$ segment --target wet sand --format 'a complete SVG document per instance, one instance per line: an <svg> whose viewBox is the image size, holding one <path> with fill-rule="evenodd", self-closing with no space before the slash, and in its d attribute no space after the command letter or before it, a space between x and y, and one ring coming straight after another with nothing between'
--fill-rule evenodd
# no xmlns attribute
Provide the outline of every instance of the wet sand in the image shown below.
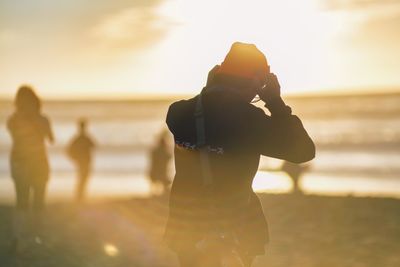
<svg viewBox="0 0 400 267"><path fill-rule="evenodd" d="M259 194L269 223L271 239L266 256L258 257L253 267L269 266L274 267L282 266L311 267L380 266L391 267L400 266L400 200L385 198L365 198L288 195L273 195ZM12 208L8 206L0 206L0 266L47 267L53 266L62 267L119 267L142 266L146 267L177 266L175 256L162 244L161 239L167 215L167 198L159 197L148 199L115 200L88 204L79 207L73 204L50 204L45 214L43 237L43 244L38 244L33 241L28 243L23 253L16 257L8 251L11 234L11 220Z"/></svg>

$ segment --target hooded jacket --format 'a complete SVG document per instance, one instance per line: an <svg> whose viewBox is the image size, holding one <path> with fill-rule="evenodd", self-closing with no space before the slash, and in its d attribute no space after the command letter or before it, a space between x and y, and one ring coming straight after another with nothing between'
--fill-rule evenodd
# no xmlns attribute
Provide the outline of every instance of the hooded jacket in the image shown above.
<svg viewBox="0 0 400 267"><path fill-rule="evenodd" d="M199 96L186 100L175 102L169 107L166 122L175 139L175 163L176 173L171 190L169 219L166 228L165 239L170 246L177 251L194 245L210 231L218 227L233 233L242 247L247 253L255 255L264 253L264 246L268 241L268 230L267 225L260 202L252 189L253 179L257 171L261 155L299 163L311 160L315 154L315 146L297 116L292 115L290 107L286 106L281 98L277 98L269 102L268 108L272 115L267 115L264 110L246 102L233 92L227 89L217 88L202 93L205 126L206 146L215 189L212 203L216 203L214 211L210 211L210 207L203 189L203 174L199 148L197 145L195 107Z"/></svg>

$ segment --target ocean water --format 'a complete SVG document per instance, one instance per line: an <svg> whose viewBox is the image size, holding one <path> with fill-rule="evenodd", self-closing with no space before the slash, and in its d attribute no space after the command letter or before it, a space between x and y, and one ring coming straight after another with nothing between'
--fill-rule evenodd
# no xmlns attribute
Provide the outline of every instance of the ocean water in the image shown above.
<svg viewBox="0 0 400 267"><path fill-rule="evenodd" d="M319 194L383 196L400 197L400 93L391 95L332 97L310 97L288 98L286 102L292 107L293 113L301 118L305 127L317 145L317 157L309 164L310 169L304 176L300 184L306 193ZM88 118L89 124L89 131L97 143L92 179L89 186L89 195L94 196L119 196L148 195L150 191L147 175L149 150L162 130L166 129L165 120L166 112L171 101L151 101L77 102L45 101L43 105L44 112L51 120L56 140L55 145L49 147L49 155L51 167L51 179L49 187L49 199L71 198L75 181L74 167L65 154L65 147L76 131L76 121L82 117ZM6 120L13 110L12 102L2 101L0 105L0 201L12 201L14 194L9 172L8 156L11 144L11 140L6 128ZM254 190L275 193L290 192L292 185L291 180L279 170L282 161L267 158L263 158L260 165L260 170L253 184ZM173 163L169 172L173 173Z"/></svg>

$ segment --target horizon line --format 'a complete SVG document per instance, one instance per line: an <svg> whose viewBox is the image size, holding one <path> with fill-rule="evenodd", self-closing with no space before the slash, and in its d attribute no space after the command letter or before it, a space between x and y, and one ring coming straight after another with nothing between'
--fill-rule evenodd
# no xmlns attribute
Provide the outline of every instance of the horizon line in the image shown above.
<svg viewBox="0 0 400 267"><path fill-rule="evenodd" d="M127 94L115 96L108 95L94 96L85 95L77 96L66 95L57 97L51 96L47 96L41 97L42 100L59 102L66 101L82 101L105 102L112 101L110 102L136 101L140 102L153 101L166 101L194 97L197 93L192 94L188 93L182 94L157 94L153 93L147 94L140 93L138 94ZM395 95L400 94L400 87L389 87L379 90L372 88L367 88L329 89L314 91L290 92L283 92L281 96L290 98L327 97L339 97L363 96L386 95ZM4 102L13 100L15 96L4 95L6 94L0 95L0 101Z"/></svg>

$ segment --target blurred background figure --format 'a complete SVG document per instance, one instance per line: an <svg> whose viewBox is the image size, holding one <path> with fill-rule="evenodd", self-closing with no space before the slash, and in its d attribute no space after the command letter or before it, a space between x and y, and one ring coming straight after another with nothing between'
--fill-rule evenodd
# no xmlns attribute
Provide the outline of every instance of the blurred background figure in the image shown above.
<svg viewBox="0 0 400 267"><path fill-rule="evenodd" d="M77 171L77 182L75 196L77 202L81 202L85 199L87 185L90 174L91 173L92 153L95 147L95 143L92 138L87 132L87 123L86 119L80 119L78 122L78 134L74 137L70 143L67 148L67 153L70 158L74 163L76 167Z"/></svg>
<svg viewBox="0 0 400 267"><path fill-rule="evenodd" d="M36 240L37 243L41 243L41 232L42 212L44 207L45 201L46 186L49 178L49 166L45 142L46 140L53 144L54 140L50 124L49 119L41 113L41 101L30 86L24 85L19 88L15 100L15 110L9 118L7 122L7 126L12 138L12 145L10 158L11 170L11 175L14 182L16 195L16 209L13 220L14 236L14 249L18 252L26 243L26 241ZM31 196L33 197L32 206L32 214L29 213L31 204L30 201Z"/></svg>
<svg viewBox="0 0 400 267"><path fill-rule="evenodd" d="M284 161L280 170L284 172L292 179L293 183L293 190L292 192L296 194L303 194L302 190L299 186L299 181L303 174L309 170L311 165L307 164L300 164L292 163L288 161Z"/></svg>
<svg viewBox="0 0 400 267"><path fill-rule="evenodd" d="M155 190L161 186L161 194L164 194L168 192L168 188L171 182L171 178L168 173L168 167L172 157L171 151L168 145L168 132L164 129L159 136L154 147L151 150L149 162L149 177L151 181L153 194Z"/></svg>

